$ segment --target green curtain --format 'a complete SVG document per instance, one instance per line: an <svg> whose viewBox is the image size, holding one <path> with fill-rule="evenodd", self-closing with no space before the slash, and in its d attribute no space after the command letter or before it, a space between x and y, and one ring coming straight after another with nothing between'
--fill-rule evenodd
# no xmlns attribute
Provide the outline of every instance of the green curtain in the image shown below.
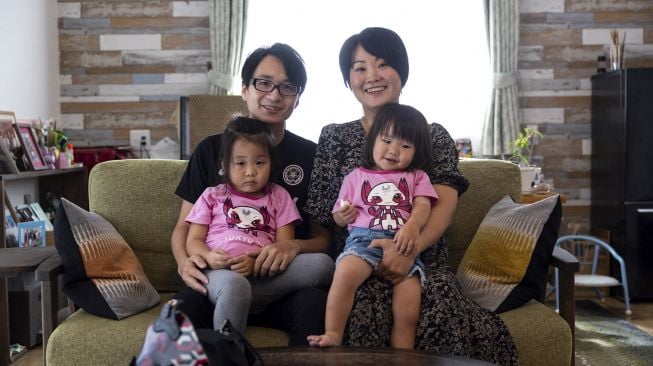
<svg viewBox="0 0 653 366"><path fill-rule="evenodd" d="M519 33L519 0L485 0L486 24L491 66L493 74L493 82L490 105L486 112L481 139L481 155L494 157L507 155L511 153L511 144L517 136L520 128L518 84L518 55Z"/></svg>
<svg viewBox="0 0 653 366"><path fill-rule="evenodd" d="M210 36L212 69L208 73L208 78L210 85L210 94L215 95L226 95L231 88L238 75L243 51L247 16L248 0L210 0Z"/></svg>

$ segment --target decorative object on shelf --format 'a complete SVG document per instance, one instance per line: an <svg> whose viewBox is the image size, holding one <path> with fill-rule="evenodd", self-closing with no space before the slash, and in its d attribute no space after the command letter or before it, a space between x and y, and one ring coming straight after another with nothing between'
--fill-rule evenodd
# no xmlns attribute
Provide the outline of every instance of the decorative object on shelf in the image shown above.
<svg viewBox="0 0 653 366"><path fill-rule="evenodd" d="M1 174L16 174L21 170L27 170L23 168L22 149L21 141L16 133L15 127L16 119L14 113L7 111L0 111L0 136L2 137L0 140L0 164Z"/></svg>
<svg viewBox="0 0 653 366"><path fill-rule="evenodd" d="M624 49L626 33L624 30L622 37L620 39L619 31L613 28L610 32L611 45L610 48L610 62L609 66L610 70L620 70L625 68L624 59Z"/></svg>
<svg viewBox="0 0 653 366"><path fill-rule="evenodd" d="M40 148L37 142L37 138L31 123L16 123L15 126L17 133L21 139L23 146L24 155L28 163L29 170L37 170L48 169L48 165L46 164Z"/></svg>
<svg viewBox="0 0 653 366"><path fill-rule="evenodd" d="M456 147L458 152L458 156L460 157L471 158L473 155L471 140L472 139L466 138L455 139L456 143Z"/></svg>
<svg viewBox="0 0 653 366"><path fill-rule="evenodd" d="M519 165L522 173L522 192L530 192L536 183L540 182L541 168L530 164L533 146L537 143L537 139L543 138L543 134L538 130L533 128L525 127L512 144L512 154L509 160Z"/></svg>
<svg viewBox="0 0 653 366"><path fill-rule="evenodd" d="M18 230L18 247L46 247L46 226L44 221L35 221L21 222L17 224Z"/></svg>

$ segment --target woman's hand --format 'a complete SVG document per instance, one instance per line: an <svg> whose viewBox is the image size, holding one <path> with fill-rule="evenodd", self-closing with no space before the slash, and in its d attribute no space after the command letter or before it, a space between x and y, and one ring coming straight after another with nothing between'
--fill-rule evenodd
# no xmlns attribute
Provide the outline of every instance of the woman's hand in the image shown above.
<svg viewBox="0 0 653 366"><path fill-rule="evenodd" d="M208 283L208 279L205 275L202 270L208 266L206 262L200 255L190 255L184 262L182 267L178 268L178 272L184 282L187 286L200 293L206 295L207 291L204 285Z"/></svg>
<svg viewBox="0 0 653 366"><path fill-rule="evenodd" d="M264 247L259 251L248 253L249 256L256 258L253 270L253 275L257 277L273 277L284 271L292 261L300 252L300 245L294 240L283 240Z"/></svg>
<svg viewBox="0 0 653 366"><path fill-rule="evenodd" d="M229 268L233 271L238 273L246 277L251 275L253 271L255 260L254 258L247 255L242 255L237 257L232 258L228 261L230 266Z"/></svg>
<svg viewBox="0 0 653 366"><path fill-rule="evenodd" d="M378 267L375 272L377 275L395 284L399 283L405 279L413 265L415 259L418 253L414 251L408 255L403 255L397 251L396 247L392 239L376 239L371 242L370 247L382 248L383 252L383 257Z"/></svg>
<svg viewBox="0 0 653 366"><path fill-rule="evenodd" d="M211 269L229 269L230 266L229 261L231 258L224 250L216 248L206 254L204 259L205 259Z"/></svg>

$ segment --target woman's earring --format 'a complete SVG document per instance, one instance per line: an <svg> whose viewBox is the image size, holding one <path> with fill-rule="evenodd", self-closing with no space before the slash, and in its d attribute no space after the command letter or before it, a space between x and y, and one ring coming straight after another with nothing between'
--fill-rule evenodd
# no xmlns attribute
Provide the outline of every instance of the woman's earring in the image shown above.
<svg viewBox="0 0 653 366"><path fill-rule="evenodd" d="M225 173L224 168L220 168L218 173L220 176L224 176Z"/></svg>

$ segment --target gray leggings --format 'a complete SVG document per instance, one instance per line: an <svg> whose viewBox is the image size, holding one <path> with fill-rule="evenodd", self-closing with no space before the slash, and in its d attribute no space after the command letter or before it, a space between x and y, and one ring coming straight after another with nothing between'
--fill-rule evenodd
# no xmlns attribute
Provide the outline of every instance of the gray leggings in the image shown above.
<svg viewBox="0 0 653 366"><path fill-rule="evenodd" d="M207 286L209 299L215 306L213 319L214 329L219 329L228 318L233 326L242 333L245 329L249 312L256 313L263 311L267 305L303 288L316 287L328 287L331 282L335 266L333 260L328 255L320 253L308 253L297 255L284 272L272 278L245 277L233 271L224 269L204 271L210 280Z"/></svg>

